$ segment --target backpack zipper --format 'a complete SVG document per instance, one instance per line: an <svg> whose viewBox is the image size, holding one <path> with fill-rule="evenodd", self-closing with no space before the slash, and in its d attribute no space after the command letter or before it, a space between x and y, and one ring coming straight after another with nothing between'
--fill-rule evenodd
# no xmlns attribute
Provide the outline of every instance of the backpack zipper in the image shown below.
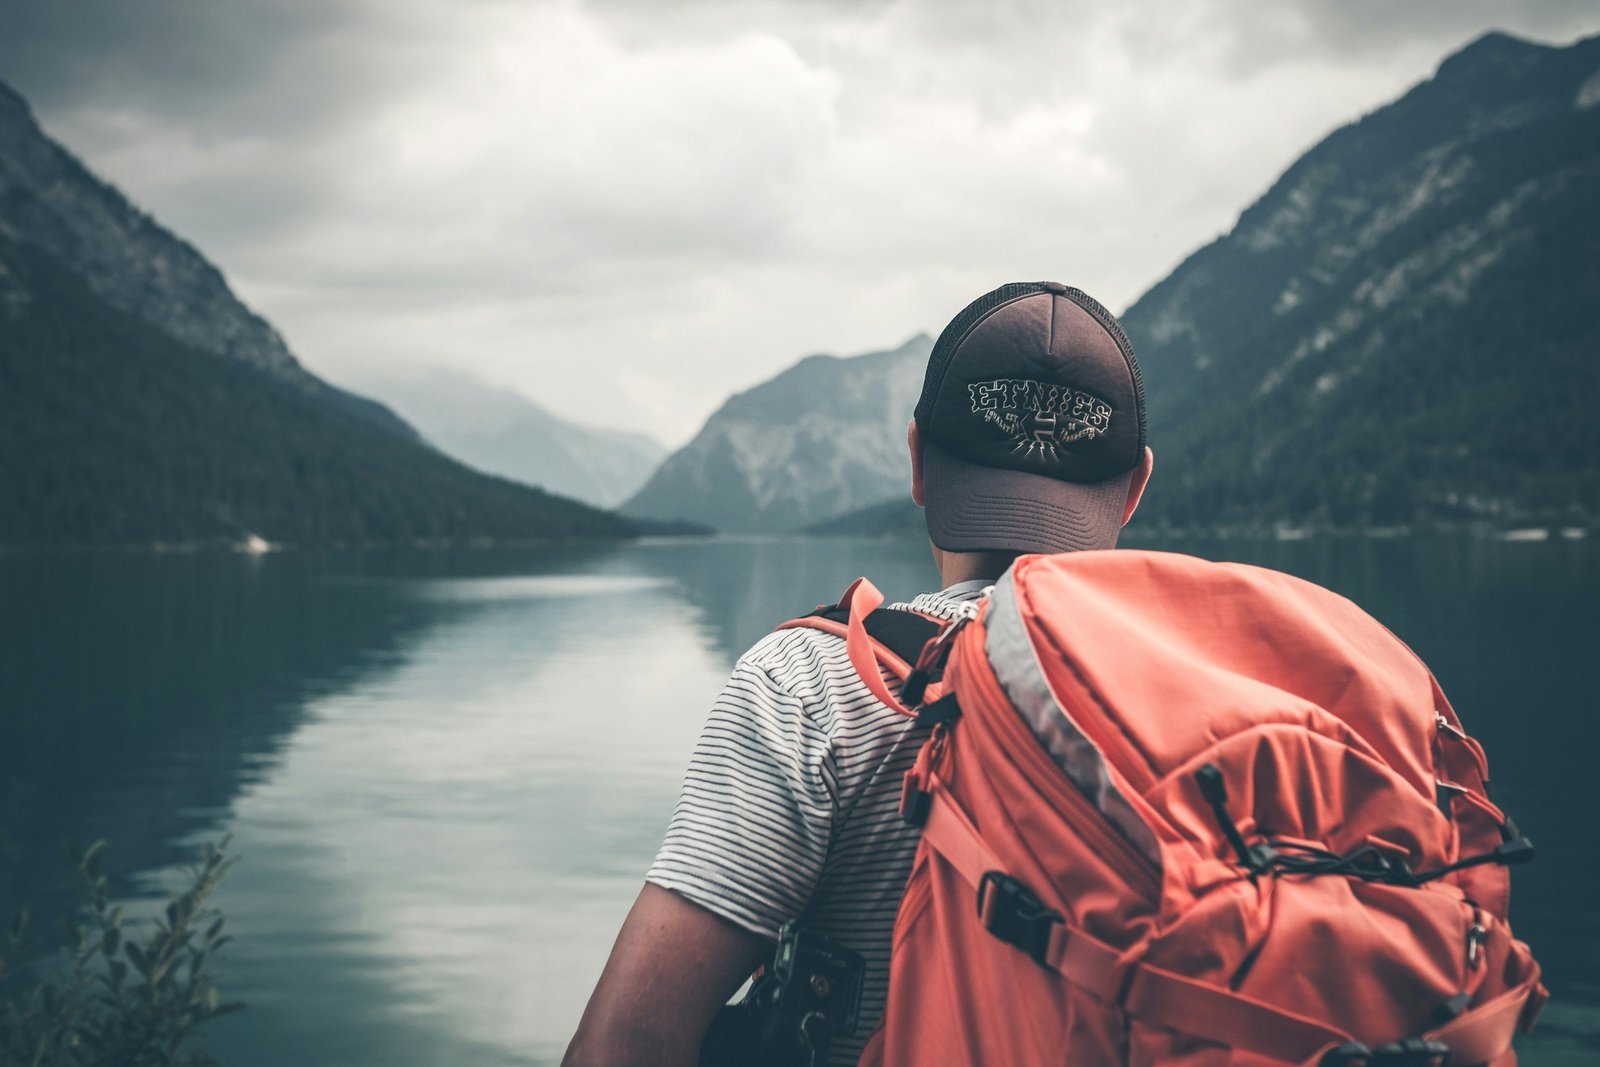
<svg viewBox="0 0 1600 1067"><path fill-rule="evenodd" d="M1154 903L1159 897L1162 876L1158 867L1107 821L1103 813L1073 784L1024 723L998 684L977 641L958 646L954 654L961 658L961 677L968 682L987 714L986 723L1000 735L1007 755L1022 765L1032 781L1073 817L1075 828L1123 879Z"/></svg>
<svg viewBox="0 0 1600 1067"><path fill-rule="evenodd" d="M938 634L923 647L901 685L900 699L907 709L918 709L923 702L928 685L934 680L936 671L942 679L943 669L953 647L953 641L965 627L977 618L993 586L989 585L980 590L978 599L958 603L953 606L951 616Z"/></svg>

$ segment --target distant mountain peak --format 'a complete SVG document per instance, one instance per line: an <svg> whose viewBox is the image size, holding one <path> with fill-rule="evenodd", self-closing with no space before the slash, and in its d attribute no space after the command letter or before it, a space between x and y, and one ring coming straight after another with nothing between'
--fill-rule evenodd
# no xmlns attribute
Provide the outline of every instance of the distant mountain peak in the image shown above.
<svg viewBox="0 0 1600 1067"><path fill-rule="evenodd" d="M1497 29L1484 33L1444 59L1439 65L1436 76L1474 76L1487 67L1498 65L1508 61L1526 60L1556 50L1556 46L1544 44Z"/></svg>
<svg viewBox="0 0 1600 1067"><path fill-rule="evenodd" d="M624 507L625 513L647 518L695 520L734 533L790 533L907 490L910 474L904 431L923 384L923 372L933 341L920 332L894 348L847 357L815 355L805 357L768 380L729 398L707 421L691 442L665 460L647 484Z"/></svg>
<svg viewBox="0 0 1600 1067"><path fill-rule="evenodd" d="M915 350L931 349L934 338L925 331L919 331L911 336L893 351L900 353Z"/></svg>
<svg viewBox="0 0 1600 1067"><path fill-rule="evenodd" d="M30 122L34 121L31 108L26 99L1 78L0 81L0 111L11 112L12 121L19 115L26 118Z"/></svg>
<svg viewBox="0 0 1600 1067"><path fill-rule="evenodd" d="M609 430L564 419L529 397L458 371L436 368L413 375L372 382L369 390L387 400L418 427L429 442L468 466L602 507L615 508L640 488L666 454L665 446L643 434Z"/></svg>

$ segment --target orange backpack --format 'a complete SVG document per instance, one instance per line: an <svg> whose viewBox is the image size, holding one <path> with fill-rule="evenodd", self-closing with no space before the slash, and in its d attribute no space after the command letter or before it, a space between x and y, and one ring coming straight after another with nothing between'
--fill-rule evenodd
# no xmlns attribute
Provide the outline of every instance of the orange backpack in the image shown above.
<svg viewBox="0 0 1600 1067"><path fill-rule="evenodd" d="M1532 857L1532 847L1486 795L1487 766L1428 670L1403 643L1345 598L1282 573L1164 553L1118 550L1019 558L976 612L929 640L916 666L885 658L864 623L883 598L866 582L851 588L843 630L855 666L883 702L936 724L905 784L902 813L923 825L921 842L896 923L887 1009L860 1062L871 1065L1220 1064L1460 1067L1515 1064L1512 1033L1531 1026L1546 996L1535 960L1508 928L1509 865ZM876 665L908 678L897 701Z"/></svg>

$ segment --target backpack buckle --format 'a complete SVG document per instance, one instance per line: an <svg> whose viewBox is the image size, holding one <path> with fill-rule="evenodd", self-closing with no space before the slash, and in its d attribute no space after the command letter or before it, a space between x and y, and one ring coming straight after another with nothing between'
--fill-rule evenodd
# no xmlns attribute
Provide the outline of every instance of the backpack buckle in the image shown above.
<svg viewBox="0 0 1600 1067"><path fill-rule="evenodd" d="M1448 1067L1450 1051L1445 1043L1413 1037L1397 1042L1384 1044L1371 1048L1359 1042L1349 1042L1332 1050L1322 1057L1319 1067Z"/></svg>
<svg viewBox="0 0 1600 1067"><path fill-rule="evenodd" d="M977 889L977 910L983 927L993 936L1022 950L1042 966L1049 967L1048 957L1052 927L1065 921L1061 913L1048 907L1021 881L998 870L989 870L983 876Z"/></svg>
<svg viewBox="0 0 1600 1067"><path fill-rule="evenodd" d="M1448 1062L1450 1049L1443 1042L1429 1041L1419 1037L1412 1037L1402 1041L1380 1045L1373 1049L1371 1063L1373 1067L1444 1067Z"/></svg>

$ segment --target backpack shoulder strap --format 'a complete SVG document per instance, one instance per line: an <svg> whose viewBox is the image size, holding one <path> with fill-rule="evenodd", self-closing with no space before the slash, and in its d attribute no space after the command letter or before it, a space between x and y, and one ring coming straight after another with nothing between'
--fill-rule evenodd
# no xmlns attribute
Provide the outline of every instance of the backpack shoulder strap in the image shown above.
<svg viewBox="0 0 1600 1067"><path fill-rule="evenodd" d="M925 644L949 624L944 620L912 611L882 608L883 595L866 579L861 578L851 585L837 604L820 606L807 615L782 623L777 629L817 629L845 638L852 664L875 697L890 707L907 714L912 714L887 690L877 669L879 665L902 683L911 672Z"/></svg>
<svg viewBox="0 0 1600 1067"><path fill-rule="evenodd" d="M868 635L874 643L892 655L893 659L880 656L880 661L902 680L917 660L925 644L939 633L945 625L943 621L917 612L879 607L867 614L862 621ZM790 628L805 626L843 634L848 627L848 610L834 605L820 608L809 615L784 625Z"/></svg>

